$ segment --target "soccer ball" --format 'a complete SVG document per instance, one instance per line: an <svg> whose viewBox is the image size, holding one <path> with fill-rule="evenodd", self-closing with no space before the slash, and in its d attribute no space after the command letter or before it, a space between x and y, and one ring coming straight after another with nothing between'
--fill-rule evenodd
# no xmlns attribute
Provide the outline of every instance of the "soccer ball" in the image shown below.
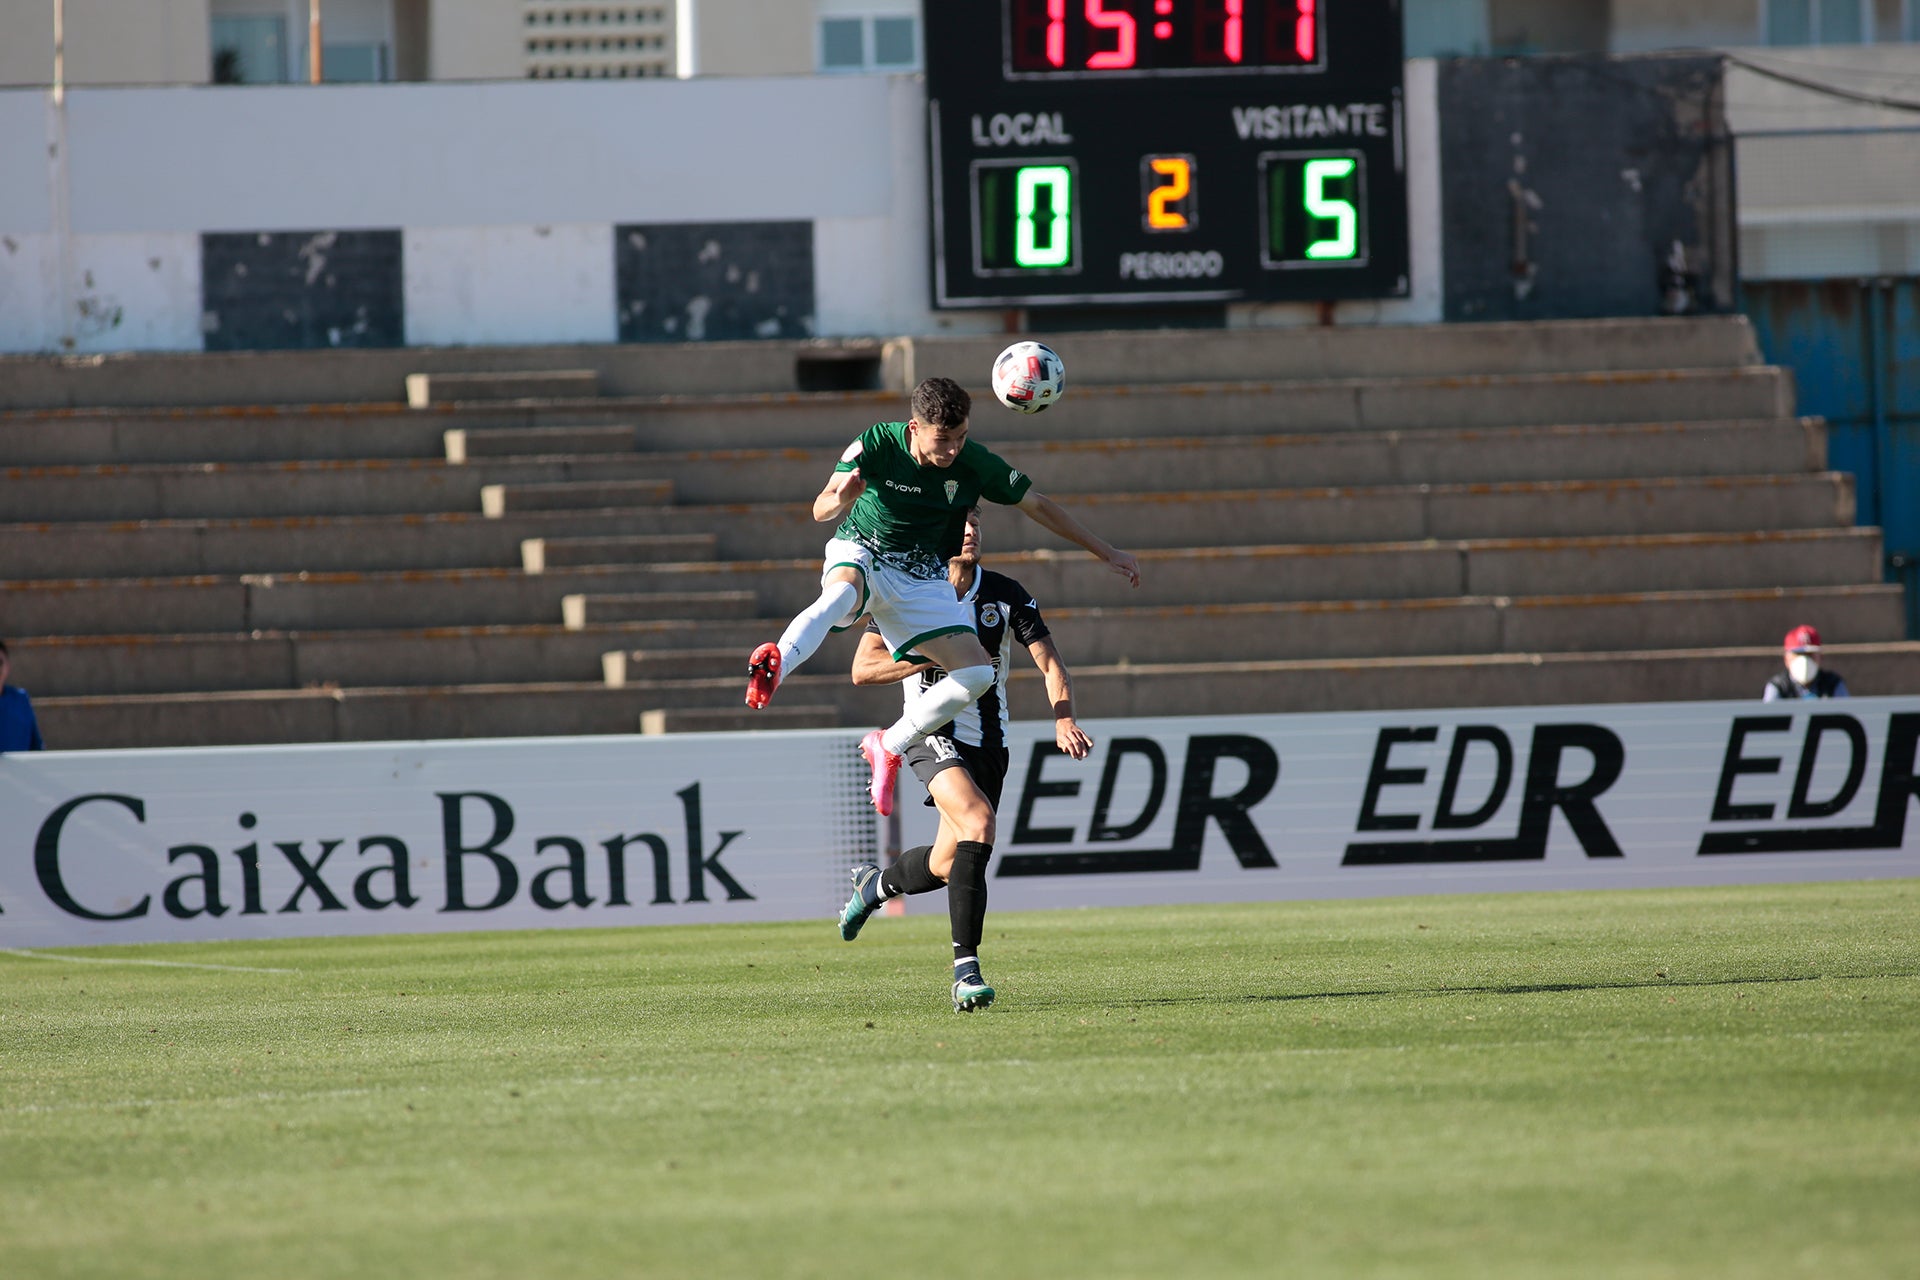
<svg viewBox="0 0 1920 1280"><path fill-rule="evenodd" d="M991 372L991 385L996 398L1006 407L1022 414L1034 414L1043 411L1061 398L1065 389L1063 362L1053 350L1038 341L1022 340L1009 346L995 358Z"/></svg>

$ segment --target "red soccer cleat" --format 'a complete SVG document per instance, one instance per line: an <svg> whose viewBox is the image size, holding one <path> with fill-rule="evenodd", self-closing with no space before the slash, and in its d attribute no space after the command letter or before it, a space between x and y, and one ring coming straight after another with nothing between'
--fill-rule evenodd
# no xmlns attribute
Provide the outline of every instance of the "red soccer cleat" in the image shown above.
<svg viewBox="0 0 1920 1280"><path fill-rule="evenodd" d="M767 706L780 681L781 655L777 644L769 642L759 646L750 657L748 685L745 696L745 704L750 708L761 709Z"/></svg>
<svg viewBox="0 0 1920 1280"><path fill-rule="evenodd" d="M878 812L882 817L891 815L898 773L902 757L884 748L882 731L877 729L868 733L861 741L860 750L871 765L870 799Z"/></svg>

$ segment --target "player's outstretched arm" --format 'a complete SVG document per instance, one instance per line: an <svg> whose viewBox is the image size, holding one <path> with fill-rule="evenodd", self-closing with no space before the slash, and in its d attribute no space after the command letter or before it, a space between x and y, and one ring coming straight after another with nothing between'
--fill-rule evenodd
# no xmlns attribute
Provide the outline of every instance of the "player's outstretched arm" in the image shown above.
<svg viewBox="0 0 1920 1280"><path fill-rule="evenodd" d="M1029 652L1045 679L1049 704L1055 716L1056 744L1062 752L1077 760L1086 759L1094 744L1092 739L1075 720L1071 677L1050 637L1044 636L1028 644Z"/></svg>
<svg viewBox="0 0 1920 1280"><path fill-rule="evenodd" d="M865 632L862 637L854 658L851 673L852 683L857 686L882 685L900 682L910 675L932 664L924 660L908 660L896 661L883 638L874 632Z"/></svg>
<svg viewBox="0 0 1920 1280"><path fill-rule="evenodd" d="M1137 562L1133 555L1115 548L1088 529L1056 503L1038 491L1029 489L1018 505L1018 509L1045 528L1082 547L1117 573L1128 578L1131 585L1137 588L1140 580Z"/></svg>
<svg viewBox="0 0 1920 1280"><path fill-rule="evenodd" d="M838 522L844 517L865 490L866 484L858 468L847 471L836 471L813 503L813 518L820 523Z"/></svg>

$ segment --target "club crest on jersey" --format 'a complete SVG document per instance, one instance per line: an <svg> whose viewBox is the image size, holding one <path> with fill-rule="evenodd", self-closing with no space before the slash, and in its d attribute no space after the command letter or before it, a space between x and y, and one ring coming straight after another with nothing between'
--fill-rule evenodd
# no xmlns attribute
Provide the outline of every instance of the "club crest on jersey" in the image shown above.
<svg viewBox="0 0 1920 1280"><path fill-rule="evenodd" d="M951 479L944 482L944 490L948 503L952 504L955 499L959 486L957 481Z"/></svg>
<svg viewBox="0 0 1920 1280"><path fill-rule="evenodd" d="M998 603L988 603L981 608L980 615L981 625L990 628L1000 626L1001 618L1001 612Z"/></svg>

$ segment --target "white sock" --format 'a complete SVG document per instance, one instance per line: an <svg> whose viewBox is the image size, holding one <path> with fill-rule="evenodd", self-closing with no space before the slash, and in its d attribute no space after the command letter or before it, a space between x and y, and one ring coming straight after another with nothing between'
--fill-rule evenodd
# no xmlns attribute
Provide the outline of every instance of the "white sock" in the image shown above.
<svg viewBox="0 0 1920 1280"><path fill-rule="evenodd" d="M781 676L782 681L815 653L834 626L851 620L849 616L859 601L859 592L854 584L834 581L826 585L817 599L790 622L778 643L782 661Z"/></svg>
<svg viewBox="0 0 1920 1280"><path fill-rule="evenodd" d="M897 756L976 700L993 685L995 672L993 666L984 664L954 671L922 692L906 705L904 715L883 733L882 745Z"/></svg>

